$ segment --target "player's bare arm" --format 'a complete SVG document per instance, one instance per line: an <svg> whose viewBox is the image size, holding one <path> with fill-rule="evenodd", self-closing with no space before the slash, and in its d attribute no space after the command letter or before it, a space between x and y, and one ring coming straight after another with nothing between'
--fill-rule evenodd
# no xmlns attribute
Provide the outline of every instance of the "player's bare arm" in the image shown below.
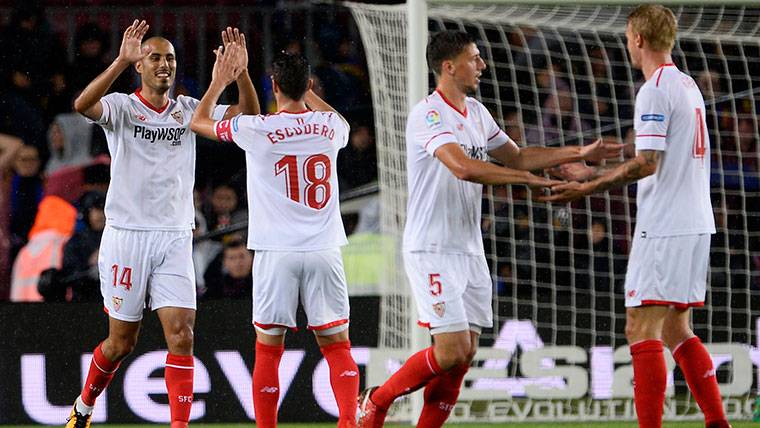
<svg viewBox="0 0 760 428"><path fill-rule="evenodd" d="M642 178L655 174L659 163L660 156L660 152L655 150L643 150L638 152L637 156L629 160L618 165L607 173L596 179L583 183L574 182L562 184L552 187L552 195L541 196L537 199L543 201L564 202L569 202L590 194L606 191L613 188L618 187L632 183Z"/></svg>
<svg viewBox="0 0 760 428"><path fill-rule="evenodd" d="M338 115L348 127L348 122L341 114L325 101L314 92L312 88L313 82L310 78L309 84L309 88L304 96L304 101L311 110L325 112L332 112Z"/></svg>
<svg viewBox="0 0 760 428"><path fill-rule="evenodd" d="M230 43L223 47L221 46L214 51L216 58L212 73L212 80L207 90L195 111L190 126L192 131L206 138L218 141L214 128L215 121L212 118L214 108L219 98L226 87L237 79L242 70L240 67L240 61L238 56L242 54L243 47L236 43Z"/></svg>
<svg viewBox="0 0 760 428"><path fill-rule="evenodd" d="M248 58L246 40L245 35L240 32L238 28L228 27L222 31L222 38L223 46L227 46L234 43L241 47L241 53L237 57L238 63L238 67L241 71L236 80L239 96L238 103L229 107L225 114L224 119L229 119L239 114L257 115L261 112L258 98L248 71Z"/></svg>
<svg viewBox="0 0 760 428"><path fill-rule="evenodd" d="M591 144L583 146L568 146L557 148L535 147L521 147L511 144L505 144L489 152L491 156L509 167L522 170L529 170L542 169L570 162L587 161L597 163L607 159L619 157L624 145L600 138Z"/></svg>
<svg viewBox="0 0 760 428"><path fill-rule="evenodd" d="M496 165L491 163L469 158L457 144L451 143L442 145L435 152L435 157L441 161L456 177L462 180L491 185L510 184L524 184L534 188L549 187L563 182L534 175L529 172Z"/></svg>
<svg viewBox="0 0 760 428"><path fill-rule="evenodd" d="M93 120L99 119L102 114L102 106L100 100L106 93L118 76L131 65L150 54L152 48L149 46L141 47L142 40L150 26L144 21L135 20L124 32L118 56L108 68L85 87L81 94L77 97L74 103L74 109L78 112Z"/></svg>

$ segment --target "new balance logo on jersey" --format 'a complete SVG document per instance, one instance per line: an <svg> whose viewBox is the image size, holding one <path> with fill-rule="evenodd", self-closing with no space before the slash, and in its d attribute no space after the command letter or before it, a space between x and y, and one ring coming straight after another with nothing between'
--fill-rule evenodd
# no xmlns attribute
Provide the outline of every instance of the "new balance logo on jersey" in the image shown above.
<svg viewBox="0 0 760 428"><path fill-rule="evenodd" d="M151 143L155 143L158 141L168 141L172 142L172 145L177 145L181 144L179 141L186 131L187 129L183 127L172 127L150 128L142 126L135 126L133 136L135 139L139 138L150 142Z"/></svg>
<svg viewBox="0 0 760 428"><path fill-rule="evenodd" d="M278 392L278 387L274 387L268 386L269 387L264 387L259 391L265 393L274 394Z"/></svg>
<svg viewBox="0 0 760 428"><path fill-rule="evenodd" d="M703 378L707 378L716 376L716 370L713 368L711 368L704 373Z"/></svg>
<svg viewBox="0 0 760 428"><path fill-rule="evenodd" d="M292 137L304 135L318 135L326 138L332 141L335 135L335 130L324 125L316 124L307 124L297 127L288 127L277 129L273 132L268 133L267 137L273 145L274 144Z"/></svg>
<svg viewBox="0 0 760 428"><path fill-rule="evenodd" d="M342 372L339 377L354 377L358 375L359 374L355 371L351 370L347 370L343 372Z"/></svg>

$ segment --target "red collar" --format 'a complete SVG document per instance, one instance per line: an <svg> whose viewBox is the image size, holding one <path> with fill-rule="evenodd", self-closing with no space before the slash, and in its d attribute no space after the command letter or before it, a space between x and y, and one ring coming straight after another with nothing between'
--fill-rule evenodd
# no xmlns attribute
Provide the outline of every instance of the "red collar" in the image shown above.
<svg viewBox="0 0 760 428"><path fill-rule="evenodd" d="M446 97L440 90L436 89L435 93L436 91L446 104L447 104L453 109L464 117L466 118L468 113L466 105L463 111L460 111L454 104L449 101Z"/></svg>
<svg viewBox="0 0 760 428"><path fill-rule="evenodd" d="M165 111L170 104L170 100L167 100L166 104L162 107L158 108L153 105L141 95L141 88L137 88L134 93L143 104L147 107L156 112L160 114L161 113Z"/></svg>
<svg viewBox="0 0 760 428"><path fill-rule="evenodd" d="M311 110L307 109L304 110L296 112L293 112L285 110L281 110L276 113L277 114L283 113L292 114L302 114L311 112Z"/></svg>

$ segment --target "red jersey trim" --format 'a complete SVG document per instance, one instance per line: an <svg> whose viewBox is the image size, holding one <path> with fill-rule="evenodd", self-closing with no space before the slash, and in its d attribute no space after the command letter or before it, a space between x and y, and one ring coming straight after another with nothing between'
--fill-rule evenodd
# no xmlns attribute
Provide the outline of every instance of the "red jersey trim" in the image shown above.
<svg viewBox="0 0 760 428"><path fill-rule="evenodd" d="M426 328L430 329L432 324L424 322L418 320L417 322L418 326L425 328Z"/></svg>
<svg viewBox="0 0 760 428"><path fill-rule="evenodd" d="M656 82L656 87L660 87L659 86L660 79L665 68L665 67L674 66L676 66L672 63L665 63L667 64L662 64L658 67L659 71L659 73Z"/></svg>
<svg viewBox="0 0 760 428"><path fill-rule="evenodd" d="M340 320L334 321L329 323L317 326L307 326L307 330L312 330L319 331L346 324L350 321L347 319L342 319Z"/></svg>
<svg viewBox="0 0 760 428"><path fill-rule="evenodd" d="M425 143L424 148L425 150L429 144L436 138L442 135L451 134L449 135L454 135L453 133L448 131L445 131L435 135L432 137Z"/></svg>
<svg viewBox="0 0 760 428"><path fill-rule="evenodd" d="M289 114L302 114L312 112L312 110L307 109L302 111L294 112L285 110L281 110L274 114L286 113Z"/></svg>
<svg viewBox="0 0 760 428"><path fill-rule="evenodd" d="M489 141L496 137L503 132L501 129L496 132L498 133L496 133L490 137L489 137L487 141Z"/></svg>
<svg viewBox="0 0 760 428"><path fill-rule="evenodd" d="M252 323L258 327L262 329L280 328L284 328L289 329L292 331L297 332L299 328L295 327L290 327L285 325L277 324L265 324L257 322Z"/></svg>
<svg viewBox="0 0 760 428"><path fill-rule="evenodd" d="M673 306L678 309L686 309L690 307L703 307L705 302L695 302L687 303L667 301L655 300L642 300L641 304L644 305L667 306Z"/></svg>
<svg viewBox="0 0 760 428"><path fill-rule="evenodd" d="M666 138L666 135L660 134L643 134L639 135L636 135L636 138L643 137L653 137Z"/></svg>
<svg viewBox="0 0 760 428"><path fill-rule="evenodd" d="M158 108L153 105L143 97L142 98L141 92L141 88L137 88L134 93L143 104L150 109L160 114L161 113L165 111L171 103L171 100L167 100L167 102L163 107L159 108Z"/></svg>
<svg viewBox="0 0 760 428"><path fill-rule="evenodd" d="M450 102L440 90L436 89L435 91L436 91L446 104L447 104L458 113L464 117L466 118L468 114L468 109L467 111L466 104L464 111L461 111Z"/></svg>

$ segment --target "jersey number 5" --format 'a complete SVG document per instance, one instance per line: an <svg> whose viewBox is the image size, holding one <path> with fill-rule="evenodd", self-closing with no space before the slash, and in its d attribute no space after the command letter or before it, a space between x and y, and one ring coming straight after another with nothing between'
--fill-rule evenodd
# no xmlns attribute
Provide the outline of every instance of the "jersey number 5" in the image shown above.
<svg viewBox="0 0 760 428"><path fill-rule="evenodd" d="M700 108L695 108L696 118L696 122L695 135L693 149L693 157L697 159L703 159L705 154L706 149L705 144L705 124L702 109Z"/></svg>
<svg viewBox="0 0 760 428"><path fill-rule="evenodd" d="M331 187L329 182L331 175L331 165L330 158L323 154L318 154L307 157L303 164L304 178L307 184L303 192L304 194L303 198L306 205L317 210L322 209L329 201L331 194ZM292 155L286 155L275 164L275 177L284 173L286 182L286 193L287 197L296 202L301 203L301 196L298 161L296 156Z"/></svg>

